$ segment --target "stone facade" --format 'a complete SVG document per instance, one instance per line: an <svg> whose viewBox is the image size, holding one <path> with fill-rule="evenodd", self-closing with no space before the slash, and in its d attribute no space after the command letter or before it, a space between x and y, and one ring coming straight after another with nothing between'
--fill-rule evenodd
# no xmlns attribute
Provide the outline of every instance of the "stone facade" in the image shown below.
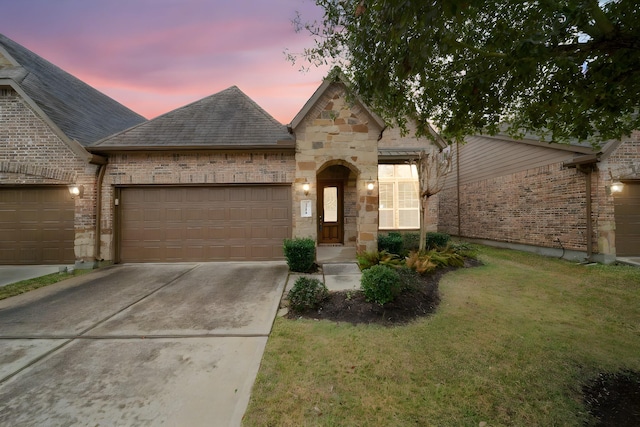
<svg viewBox="0 0 640 427"><path fill-rule="evenodd" d="M117 186L155 185L209 185L232 184L292 184L295 173L295 160L293 152L254 151L248 152L221 152L213 151L191 152L179 152L115 153L110 155L102 187L101 241L100 258L106 260L113 260L114 252L114 229L114 191Z"/></svg>
<svg viewBox="0 0 640 427"><path fill-rule="evenodd" d="M49 126L18 93L11 89L0 89L0 122L4 124L0 128L0 186L19 185L82 185L84 189L83 196L75 199L75 259L80 262L93 260L94 256L95 206L96 202L94 189L97 166L78 156L54 129Z"/></svg>
<svg viewBox="0 0 640 427"><path fill-rule="evenodd" d="M362 106L348 102L341 84L334 84L328 87L309 110L302 121L293 130L296 137L296 162L293 201L293 223L294 237L309 237L317 241L318 237L318 221L317 188L318 176L330 167L339 166L348 173L345 182L344 202L345 208L344 239L343 244L356 247L357 251L374 250L377 246L378 216L378 189L376 185L372 191L367 189L368 182L377 182L378 148L377 142L382 129ZM313 214L309 217L301 217L300 204L302 200L311 200ZM305 195L302 189L304 183L310 184L309 194Z"/></svg>

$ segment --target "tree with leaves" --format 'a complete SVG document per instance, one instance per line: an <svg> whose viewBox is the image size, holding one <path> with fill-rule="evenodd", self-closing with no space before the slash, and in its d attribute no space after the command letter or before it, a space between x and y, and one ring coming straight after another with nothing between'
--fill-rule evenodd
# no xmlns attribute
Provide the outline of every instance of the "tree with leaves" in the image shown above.
<svg viewBox="0 0 640 427"><path fill-rule="evenodd" d="M306 22L300 16L296 24L299 30L307 30L314 36L315 44L296 57L314 64L331 63L340 67L351 81L353 91L388 122L404 126L407 119L416 120L424 130L428 123L434 124L444 138L460 140L470 134L505 132L516 137L533 134L549 141L564 142L571 140L590 141L595 145L604 140L617 139L640 127L640 4L634 0L537 0L532 1L498 0L315 0L325 10L321 22Z"/></svg>

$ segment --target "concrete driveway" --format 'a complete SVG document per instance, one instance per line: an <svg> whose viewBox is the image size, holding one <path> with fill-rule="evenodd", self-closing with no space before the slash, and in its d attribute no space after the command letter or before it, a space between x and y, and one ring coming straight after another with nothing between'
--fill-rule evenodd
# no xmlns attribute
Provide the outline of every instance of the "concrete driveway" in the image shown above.
<svg viewBox="0 0 640 427"><path fill-rule="evenodd" d="M77 425L108 426L124 425L215 426L240 425L287 278L287 266L282 261L256 264L244 263L138 264L112 266L22 295L0 301L0 425L41 426Z"/></svg>

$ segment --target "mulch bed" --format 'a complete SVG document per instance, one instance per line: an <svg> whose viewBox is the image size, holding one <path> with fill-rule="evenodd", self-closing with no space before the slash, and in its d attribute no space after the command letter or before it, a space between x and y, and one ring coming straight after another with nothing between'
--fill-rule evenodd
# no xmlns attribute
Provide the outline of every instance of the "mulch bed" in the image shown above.
<svg viewBox="0 0 640 427"><path fill-rule="evenodd" d="M305 318L314 319L322 319L341 322L347 322L353 324L379 324L388 326L401 324L405 324L417 318L427 316L434 313L440 301L438 289L438 284L443 275L456 268L444 268L423 276L416 276L416 280L410 289L403 292L393 301L382 306L375 303L367 302L362 291L331 291L329 297L322 302L318 309L301 312L290 311L286 316L291 319ZM482 264L476 260L470 259L465 262L465 267L473 267Z"/></svg>

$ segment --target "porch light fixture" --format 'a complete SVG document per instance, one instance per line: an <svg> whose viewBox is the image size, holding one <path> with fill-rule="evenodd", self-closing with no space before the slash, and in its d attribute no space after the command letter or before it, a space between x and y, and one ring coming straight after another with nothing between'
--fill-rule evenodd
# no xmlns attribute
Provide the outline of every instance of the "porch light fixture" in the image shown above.
<svg viewBox="0 0 640 427"><path fill-rule="evenodd" d="M80 198L83 196L84 188L82 185L70 185L68 188L72 198L73 199L77 197Z"/></svg>
<svg viewBox="0 0 640 427"><path fill-rule="evenodd" d="M610 189L611 193L619 193L623 191L623 186L625 185L621 182L617 180L611 183Z"/></svg>
<svg viewBox="0 0 640 427"><path fill-rule="evenodd" d="M373 181L368 181L367 184L367 189L368 191L372 191L373 190L375 186L375 182Z"/></svg>
<svg viewBox="0 0 640 427"><path fill-rule="evenodd" d="M310 189L310 184L307 182L305 182L302 186L303 192L304 190L304 194L306 197L309 193Z"/></svg>

